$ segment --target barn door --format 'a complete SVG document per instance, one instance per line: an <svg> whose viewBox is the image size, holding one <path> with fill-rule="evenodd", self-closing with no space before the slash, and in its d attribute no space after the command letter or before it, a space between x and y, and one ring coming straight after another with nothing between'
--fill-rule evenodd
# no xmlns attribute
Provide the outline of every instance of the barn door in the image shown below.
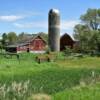
<svg viewBox="0 0 100 100"><path fill-rule="evenodd" d="M42 47L41 42L40 40L35 40L34 43L34 49L38 51L41 50L41 45Z"/></svg>

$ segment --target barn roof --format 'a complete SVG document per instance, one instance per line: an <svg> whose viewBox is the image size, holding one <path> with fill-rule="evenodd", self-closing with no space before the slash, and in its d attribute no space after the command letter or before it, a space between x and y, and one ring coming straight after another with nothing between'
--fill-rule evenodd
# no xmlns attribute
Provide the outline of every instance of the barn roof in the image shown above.
<svg viewBox="0 0 100 100"><path fill-rule="evenodd" d="M43 38L42 36L38 35L36 36L30 38L30 39L19 42L16 43L11 45L5 46L8 47L15 47L24 46L28 44L38 37L40 37L46 44L46 42Z"/></svg>
<svg viewBox="0 0 100 100"><path fill-rule="evenodd" d="M30 42L29 43L34 40L38 37L41 38L46 44L46 40L42 37L43 36L37 35L35 36L26 42Z"/></svg>
<svg viewBox="0 0 100 100"><path fill-rule="evenodd" d="M67 33L66 33L62 35L60 39L64 38L62 37L67 37L71 39L73 41L75 40Z"/></svg>
<svg viewBox="0 0 100 100"><path fill-rule="evenodd" d="M65 36L70 38L72 41L77 42L79 40L77 40L72 36L67 33L64 33L61 37L60 39Z"/></svg>
<svg viewBox="0 0 100 100"><path fill-rule="evenodd" d="M19 43L21 44L15 43L17 44L14 44L6 46L6 47L10 47L14 48L15 47L24 46L28 44L29 43Z"/></svg>

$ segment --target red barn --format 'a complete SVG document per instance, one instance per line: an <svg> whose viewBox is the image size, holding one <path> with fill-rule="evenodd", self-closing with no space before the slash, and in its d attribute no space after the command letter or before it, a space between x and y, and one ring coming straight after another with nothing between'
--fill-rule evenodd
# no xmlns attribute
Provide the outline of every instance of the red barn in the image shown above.
<svg viewBox="0 0 100 100"><path fill-rule="evenodd" d="M23 43L18 43L14 45L10 45L6 47L6 51L9 52L18 53L22 52L26 52L39 53L44 53L45 51L45 49L47 44L45 40L40 36L39 35L35 37L30 39L31 40L26 41Z"/></svg>
<svg viewBox="0 0 100 100"><path fill-rule="evenodd" d="M61 35L60 42L60 49L61 51L65 50L66 46L71 47L69 48L73 48L75 42L66 32L62 37Z"/></svg>

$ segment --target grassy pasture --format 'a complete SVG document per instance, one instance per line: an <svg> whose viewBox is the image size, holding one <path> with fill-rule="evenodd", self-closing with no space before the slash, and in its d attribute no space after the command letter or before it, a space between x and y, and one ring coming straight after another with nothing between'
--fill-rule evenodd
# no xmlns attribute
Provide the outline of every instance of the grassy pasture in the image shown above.
<svg viewBox="0 0 100 100"><path fill-rule="evenodd" d="M100 74L100 58L98 57L88 57L88 56L81 58L70 58L62 59L64 58L60 55L58 60L54 62L44 62L40 64L38 64L35 60L36 55L27 53L25 54L20 54L20 61L17 60L16 57L15 57L8 59L2 56L0 56L0 82L1 86L4 84L6 84L8 88L12 83L12 82L23 83L29 80L28 89L28 93L26 97L27 97L30 95L35 94L42 93L50 95L54 95L55 99L53 100L57 100L57 96L59 97L58 95L63 96L63 93L56 94L65 90L64 95L69 93L69 95L71 90L72 92L70 93L75 93L70 89L73 87L80 85L81 80L85 82L88 86L95 78L95 81L99 82ZM21 98L17 100L27 100L26 98L24 99ZM60 100L67 100L62 98L58 100ZM76 100L74 99L68 99L71 100ZM88 99L86 100L90 100L92 99ZM15 96L15 94L12 95Z"/></svg>
<svg viewBox="0 0 100 100"><path fill-rule="evenodd" d="M66 90L62 92L60 92L56 94L53 96L53 100L99 100L100 98L100 84L94 84L96 85L83 86L85 87L79 86L75 87L68 90Z"/></svg>

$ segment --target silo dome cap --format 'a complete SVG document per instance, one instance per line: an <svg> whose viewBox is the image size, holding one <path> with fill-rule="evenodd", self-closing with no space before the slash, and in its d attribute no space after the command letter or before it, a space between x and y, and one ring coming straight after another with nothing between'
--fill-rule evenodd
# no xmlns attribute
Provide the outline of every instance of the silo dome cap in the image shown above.
<svg viewBox="0 0 100 100"><path fill-rule="evenodd" d="M51 9L49 13L52 14L50 13L54 13L59 14L59 10L57 9Z"/></svg>

